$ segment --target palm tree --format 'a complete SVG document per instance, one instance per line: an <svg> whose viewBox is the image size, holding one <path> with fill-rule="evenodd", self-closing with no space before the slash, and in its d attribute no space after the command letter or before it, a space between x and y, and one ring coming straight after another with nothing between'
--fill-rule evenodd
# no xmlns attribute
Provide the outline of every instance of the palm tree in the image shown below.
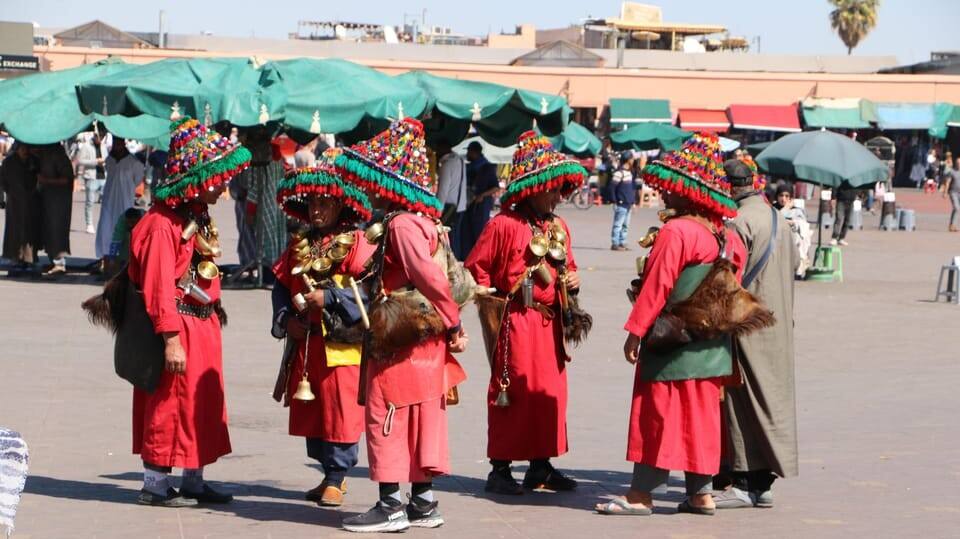
<svg viewBox="0 0 960 539"><path fill-rule="evenodd" d="M835 8L830 14L830 23L848 49L848 55L852 54L852 50L856 47L877 24L877 12L879 5L879 0L827 0Z"/></svg>

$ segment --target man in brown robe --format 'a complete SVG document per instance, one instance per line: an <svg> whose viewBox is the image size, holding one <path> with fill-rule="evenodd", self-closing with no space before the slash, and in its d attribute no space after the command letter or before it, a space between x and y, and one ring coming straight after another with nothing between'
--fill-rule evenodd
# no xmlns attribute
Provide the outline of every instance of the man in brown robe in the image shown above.
<svg viewBox="0 0 960 539"><path fill-rule="evenodd" d="M732 223L748 250L748 260L744 270L743 285L774 312L776 325L736 339L737 357L743 384L728 388L722 405L725 424L724 463L729 468L732 486L714 498L718 508L751 507L773 507L771 486L776 477L790 477L798 474L796 411L794 369L793 298L794 271L799 261L791 239L789 226L781 215L771 207L762 193L754 188L753 172L740 160L729 160L724 164L738 207L738 214Z"/></svg>

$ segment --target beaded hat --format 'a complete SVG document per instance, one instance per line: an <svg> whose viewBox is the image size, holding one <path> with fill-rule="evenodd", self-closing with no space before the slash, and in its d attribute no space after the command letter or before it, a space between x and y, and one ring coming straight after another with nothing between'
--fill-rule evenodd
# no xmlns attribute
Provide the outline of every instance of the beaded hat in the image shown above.
<svg viewBox="0 0 960 539"><path fill-rule="evenodd" d="M744 152L740 160L750 168L753 174L753 189L760 191L764 190L767 184L767 177L759 172L758 165L750 154Z"/></svg>
<svg viewBox="0 0 960 539"><path fill-rule="evenodd" d="M732 218L736 216L737 204L730 196L730 184L724 171L719 141L717 135L706 133L696 133L685 141L679 150L670 152L645 167L643 173L644 182L654 188L683 196L703 211L720 218Z"/></svg>
<svg viewBox="0 0 960 539"><path fill-rule="evenodd" d="M586 170L579 163L556 151L547 138L534 131L527 131L518 138L518 147L513 156L509 180L505 192L500 199L503 207L511 207L525 198L536 193L559 189L564 196L581 186L587 175Z"/></svg>
<svg viewBox="0 0 960 539"><path fill-rule="evenodd" d="M169 149L165 165L165 175L153 189L153 198L171 207L198 198L201 192L214 189L219 185L228 183L232 178L250 165L251 153L241 145L232 143L227 139L192 118L183 118L172 123Z"/></svg>
<svg viewBox="0 0 960 539"><path fill-rule="evenodd" d="M407 118L393 123L389 128L370 139L344 149L333 161L337 171L345 182L358 186L371 196L377 196L388 199L411 211L420 212L433 217L439 217L443 205L435 195L436 186L430 174L423 126L418 120Z"/></svg>
<svg viewBox="0 0 960 539"><path fill-rule="evenodd" d="M303 223L310 223L308 200L311 195L327 196L339 199L343 205L339 222L346 224L356 224L370 220L372 212L368 197L357 187L341 180L333 164L336 157L342 152L338 149L330 148L324 152L314 165L289 171L279 183L277 189L277 202L289 216Z"/></svg>

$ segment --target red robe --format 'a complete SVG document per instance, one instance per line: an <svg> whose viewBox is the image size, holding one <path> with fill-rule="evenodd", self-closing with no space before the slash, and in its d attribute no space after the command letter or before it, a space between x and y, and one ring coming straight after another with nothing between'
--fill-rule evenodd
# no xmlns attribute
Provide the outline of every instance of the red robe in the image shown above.
<svg viewBox="0 0 960 539"><path fill-rule="evenodd" d="M641 379L639 362L635 377L628 435L627 460L663 469L688 471L700 474L716 474L719 468L721 448L720 394L722 379L716 378L655 382ZM643 283L625 328L630 333L639 336L645 335L665 305L679 275L686 266L713 262L718 254L718 242L705 226L689 219L677 218L669 221L662 227L647 260ZM741 273L746 259L746 250L737 233L728 229L725 234L732 261Z"/></svg>
<svg viewBox="0 0 960 539"><path fill-rule="evenodd" d="M551 319L546 318L539 310L523 308L519 292L509 306L503 324L509 319L509 331L506 337L509 354L499 345L488 389L488 437L487 454L489 458L501 460L527 460L555 457L568 452L566 421L568 390L565 364L568 360L562 342L557 270L550 264L553 283L547 287L535 279L534 300L551 307L556 315ZM514 211L504 210L486 225L465 264L480 286L495 287L500 294L507 294L522 276L527 266L535 263L536 259L528 247L533 234L526 217ZM508 407L495 406L504 359L508 363L510 383L508 391L510 402ZM577 270L570 243L570 232L565 222L557 217L567 233L567 254L568 272Z"/></svg>
<svg viewBox="0 0 960 539"><path fill-rule="evenodd" d="M183 291L176 287L176 282L189 266L194 250L195 238L182 242L181 234L184 223L177 214L159 203L151 209L133 230L130 243L129 277L143 292L146 309L157 333L177 332L186 353L186 372L182 374L163 372L157 389L151 393L134 388L133 401L133 453L141 455L144 461L157 466L195 468L215 462L218 458L231 452L228 430L222 367L221 328L216 313L206 320L178 313L175 299L183 296ZM198 277L198 284L214 301L220 297L220 279L207 280ZM187 296L183 301L187 303L197 303Z"/></svg>
<svg viewBox="0 0 960 539"><path fill-rule="evenodd" d="M448 350L445 337L440 336L398 352L390 361L370 361L366 368L366 435L371 479L378 482L423 482L449 471L445 396L448 389L465 380L465 374ZM387 292L411 285L420 291L436 309L448 329L460 326L459 309L452 297L447 277L431 257L440 242L436 225L431 219L413 214L402 214L389 221L388 229L389 239L383 270L383 286Z"/></svg>
<svg viewBox="0 0 960 539"><path fill-rule="evenodd" d="M311 332L307 365L308 379L317 398L312 401L302 401L290 398L289 435L321 439L328 442L345 443L357 443L363 431L363 407L357 403L359 384L359 366L328 366L324 338L321 332ZM368 243L360 232L354 232L356 240L348 255L341 263L337 272L346 275L357 277L363 272L365 265L377 247ZM272 268L279 282L290 291L291 298L301 292L306 293L306 287L301 277L289 274L295 265L296 252L289 246ZM289 396L294 394L303 375L305 342L300 342L294 358L287 389ZM320 328L323 319L321 310L315 310L310 313L311 325ZM330 242L333 234L323 239Z"/></svg>

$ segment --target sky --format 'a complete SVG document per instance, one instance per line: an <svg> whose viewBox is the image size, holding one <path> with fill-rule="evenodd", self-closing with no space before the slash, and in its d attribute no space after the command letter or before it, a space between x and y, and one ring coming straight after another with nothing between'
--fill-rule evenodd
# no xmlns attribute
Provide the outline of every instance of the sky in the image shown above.
<svg viewBox="0 0 960 539"><path fill-rule="evenodd" d="M43 27L71 27L96 19L128 31L157 31L159 10L166 11L167 32L186 34L208 32L222 36L251 36L284 39L297 29L297 20L332 20L399 25L407 18L421 17L426 9L426 25L451 27L455 33L474 35L513 30L516 24L530 23L542 29L563 27L589 17L613 17L619 14L620 0L543 1L485 0L468 2L452 0L389 0L313 1L275 0L0 0L0 20L34 22ZM645 3L661 6L665 21L724 25L733 34L758 39L761 53L812 55L846 54L846 48L830 27L828 16L831 8L826 0L652 0ZM930 51L960 50L960 0L881 0L877 26L855 50L854 55L894 55L903 64L929 60Z"/></svg>

